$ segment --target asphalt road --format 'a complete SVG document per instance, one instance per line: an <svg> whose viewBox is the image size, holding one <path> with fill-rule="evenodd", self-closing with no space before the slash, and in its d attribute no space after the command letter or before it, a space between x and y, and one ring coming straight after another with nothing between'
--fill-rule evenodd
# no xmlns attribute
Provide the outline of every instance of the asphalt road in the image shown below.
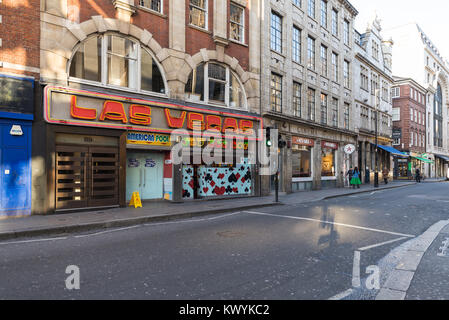
<svg viewBox="0 0 449 320"><path fill-rule="evenodd" d="M280 206L246 212L235 212L215 216L80 234L63 235L56 238L25 239L18 241L0 242L0 299L283 299L328 299L352 287L355 250L360 252L360 275L362 287L345 298L358 299L371 299L375 294L363 289L366 267L376 265L392 250L421 233L438 221L449 218L449 183L426 183L419 185L293 206ZM65 272L68 265L77 265L80 271L80 290L68 290L64 282L68 276Z"/></svg>

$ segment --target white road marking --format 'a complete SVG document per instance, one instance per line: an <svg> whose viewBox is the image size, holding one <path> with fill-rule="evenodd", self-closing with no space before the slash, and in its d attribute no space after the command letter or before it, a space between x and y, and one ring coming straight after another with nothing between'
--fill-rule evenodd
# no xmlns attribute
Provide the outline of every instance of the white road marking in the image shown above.
<svg viewBox="0 0 449 320"><path fill-rule="evenodd" d="M36 239L30 240L12 241L0 243L0 245L20 244L28 243L45 242L53 241L64 240L68 238L66 237L59 237L57 238Z"/></svg>
<svg viewBox="0 0 449 320"><path fill-rule="evenodd" d="M201 219L185 220L167 222L155 223L148 223L140 225L133 226L102 231L100 232L90 234L75 236L75 238L83 238L92 236L96 236L109 233L122 231L140 227L145 226L155 226L171 224L176 224L187 223L200 222L214 220L223 218L235 215L240 213L242 212L235 212L237 213L228 214L215 217Z"/></svg>
<svg viewBox="0 0 449 320"><path fill-rule="evenodd" d="M360 282L360 251L356 251L354 252L353 267L352 282L352 286L357 288L360 287L361 283Z"/></svg>
<svg viewBox="0 0 449 320"><path fill-rule="evenodd" d="M139 225L135 225L137 226L132 226L128 227L120 228L109 230L93 233L89 234L74 236L74 238L82 238L104 234L121 231L127 230L139 227Z"/></svg>
<svg viewBox="0 0 449 320"><path fill-rule="evenodd" d="M300 220L307 221L316 222L324 224L329 224L334 225L351 228L363 230L388 234L400 236L410 238L414 238L415 236L414 235L398 233L389 231L371 228L340 223L334 222L325 221L316 219L300 217L290 216L279 215L273 214L264 213L249 211L244 211L247 213L258 215L269 216L288 219Z"/></svg>
<svg viewBox="0 0 449 320"><path fill-rule="evenodd" d="M389 244L406 239L408 239L408 237L403 237L395 239L388 241L387 241L380 243L369 246L368 246L361 248L357 249L360 251L364 251L378 247Z"/></svg>
<svg viewBox="0 0 449 320"><path fill-rule="evenodd" d="M332 297L327 300L341 300L347 297L348 296L353 293L353 289L349 289Z"/></svg>
<svg viewBox="0 0 449 320"><path fill-rule="evenodd" d="M155 223L149 223L143 225L145 226L154 226L172 224L177 224L188 223L199 222L215 220L224 218L243 213L241 212L236 212L234 213L228 214L214 217L199 219L183 220L167 222Z"/></svg>

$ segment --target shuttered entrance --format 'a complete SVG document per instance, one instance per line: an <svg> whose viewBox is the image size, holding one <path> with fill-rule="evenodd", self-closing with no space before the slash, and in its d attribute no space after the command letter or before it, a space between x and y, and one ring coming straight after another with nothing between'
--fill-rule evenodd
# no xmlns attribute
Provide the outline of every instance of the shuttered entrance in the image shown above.
<svg viewBox="0 0 449 320"><path fill-rule="evenodd" d="M108 206L119 205L119 152L118 148L112 147L98 147L64 146L58 145L56 148L56 173L55 178L56 194L56 210Z"/></svg>

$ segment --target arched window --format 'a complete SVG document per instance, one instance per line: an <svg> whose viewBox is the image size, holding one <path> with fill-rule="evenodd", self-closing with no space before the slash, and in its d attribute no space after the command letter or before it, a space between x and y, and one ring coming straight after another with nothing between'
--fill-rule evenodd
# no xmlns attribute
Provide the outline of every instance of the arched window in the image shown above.
<svg viewBox="0 0 449 320"><path fill-rule="evenodd" d="M151 92L165 94L166 92L164 80L158 65L155 60L149 52L135 41L118 35L110 34L92 37L80 44L71 60L69 72L70 80L83 80L87 82L94 82L109 86L123 87L138 91Z"/></svg>
<svg viewBox="0 0 449 320"><path fill-rule="evenodd" d="M188 100L193 101L199 101L212 104L221 105L233 108L246 109L246 100L242 86L238 79L229 68L220 64L211 62L199 64L192 72L185 87L185 92Z"/></svg>

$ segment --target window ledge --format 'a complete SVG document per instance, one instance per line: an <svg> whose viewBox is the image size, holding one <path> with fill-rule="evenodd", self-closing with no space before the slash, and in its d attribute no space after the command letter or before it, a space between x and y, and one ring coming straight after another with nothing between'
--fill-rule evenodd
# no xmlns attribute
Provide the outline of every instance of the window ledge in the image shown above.
<svg viewBox="0 0 449 320"><path fill-rule="evenodd" d="M248 45L242 42L236 41L238 40L234 40L230 38L228 40L233 43L246 47L248 47Z"/></svg>
<svg viewBox="0 0 449 320"><path fill-rule="evenodd" d="M68 82L70 87L70 83L75 83L93 86L106 89L121 91L127 92L129 93L140 94L148 96L153 96L165 98L168 98L168 94L164 94L160 93L141 90L139 91L136 89L132 89L124 87L110 85L106 85L101 83L75 78L69 77Z"/></svg>
<svg viewBox="0 0 449 320"><path fill-rule="evenodd" d="M200 100L189 99L187 96L185 99L186 103L187 102L205 105L215 107L227 109L231 110L242 111L248 111L248 108L246 107L242 107L242 108L227 106L226 104L222 104L216 103L207 102Z"/></svg>
<svg viewBox="0 0 449 320"><path fill-rule="evenodd" d="M203 28L189 23L188 26L189 27L196 30L203 32L210 35L212 34L212 32L208 30Z"/></svg>
<svg viewBox="0 0 449 320"><path fill-rule="evenodd" d="M312 177L306 178L294 178L293 176L292 181L292 183L308 182L312 182L313 180L313 178Z"/></svg>
<svg viewBox="0 0 449 320"><path fill-rule="evenodd" d="M158 16L165 19L169 18L166 16L168 15L166 15L162 13L151 9L140 5L136 6L141 10Z"/></svg>
<svg viewBox="0 0 449 320"><path fill-rule="evenodd" d="M321 180L328 181L337 180L337 177L335 176L331 177L321 177Z"/></svg>

